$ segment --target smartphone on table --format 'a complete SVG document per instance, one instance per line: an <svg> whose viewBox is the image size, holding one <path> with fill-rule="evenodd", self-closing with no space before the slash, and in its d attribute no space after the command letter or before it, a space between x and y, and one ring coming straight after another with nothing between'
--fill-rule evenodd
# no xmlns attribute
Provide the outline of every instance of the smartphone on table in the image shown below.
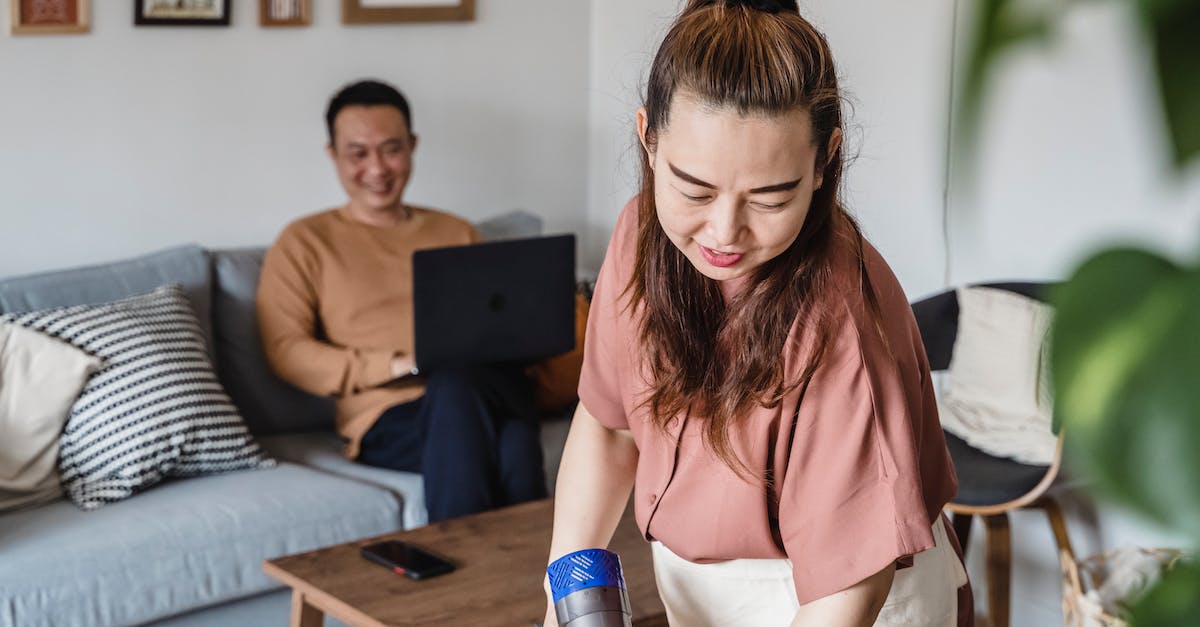
<svg viewBox="0 0 1200 627"><path fill-rule="evenodd" d="M455 569L455 565L447 559L411 543L397 540L390 540L363 546L360 554L365 558L415 580L419 580L450 572Z"/></svg>

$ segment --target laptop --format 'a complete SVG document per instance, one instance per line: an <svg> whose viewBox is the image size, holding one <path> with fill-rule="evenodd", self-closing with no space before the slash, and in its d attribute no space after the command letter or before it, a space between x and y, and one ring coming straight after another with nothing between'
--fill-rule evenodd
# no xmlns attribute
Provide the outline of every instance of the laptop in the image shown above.
<svg viewBox="0 0 1200 627"><path fill-rule="evenodd" d="M529 362L572 350L575 343L575 236L559 235L415 251L413 257L413 284L416 367L423 375L442 367L506 362Z"/></svg>

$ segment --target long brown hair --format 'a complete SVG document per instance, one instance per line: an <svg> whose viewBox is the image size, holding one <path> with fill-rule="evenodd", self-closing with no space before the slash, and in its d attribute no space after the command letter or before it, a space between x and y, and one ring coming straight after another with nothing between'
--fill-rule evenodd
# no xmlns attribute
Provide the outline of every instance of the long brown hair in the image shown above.
<svg viewBox="0 0 1200 627"><path fill-rule="evenodd" d="M841 96L829 47L823 35L798 14L797 2L712 0L691 0L672 26L661 45L650 70L645 101L647 145L653 149L658 133L667 128L673 98L680 92L716 109L734 110L743 115L780 115L800 109L809 111L819 167L823 167L821 187L815 190L805 224L790 247L755 270L746 289L727 306L716 281L704 277L670 241L657 221L650 156L643 150L636 267L628 289L631 308L642 308L641 336L653 385L645 403L655 424L663 430L682 411L706 420L705 441L715 455L741 476L759 475L736 456L730 439L731 426L757 406L776 407L788 393L809 381L826 349L831 333L827 312L812 305L829 286L835 224L844 221L858 235L858 229L838 199L843 163L842 150L829 154L831 135L842 126ZM797 320L816 337L797 380L786 381L781 355L790 330Z"/></svg>

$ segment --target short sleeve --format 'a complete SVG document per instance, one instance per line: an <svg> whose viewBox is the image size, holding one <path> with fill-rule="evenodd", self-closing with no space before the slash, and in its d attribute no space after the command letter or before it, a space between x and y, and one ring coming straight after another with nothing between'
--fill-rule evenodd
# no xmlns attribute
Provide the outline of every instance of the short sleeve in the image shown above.
<svg viewBox="0 0 1200 627"><path fill-rule="evenodd" d="M584 346L584 354L579 386L579 401L599 423L611 429L629 429L619 374L622 367L632 362L628 353L633 345L629 336L631 325L623 296L633 269L633 240L636 236L637 214L637 198L626 205L618 219L599 274L589 311Z"/></svg>
<svg viewBox="0 0 1200 627"><path fill-rule="evenodd" d="M889 309L883 306L883 323L876 327L862 303L841 303L826 354L798 400L795 429L779 493L779 526L784 550L792 562L797 597L802 604L848 588L894 562L934 546L931 524L955 485L952 471L942 438L921 438L931 425L940 432L928 377L920 372L927 367L907 302L902 297ZM887 342L881 340L879 328L886 334Z"/></svg>

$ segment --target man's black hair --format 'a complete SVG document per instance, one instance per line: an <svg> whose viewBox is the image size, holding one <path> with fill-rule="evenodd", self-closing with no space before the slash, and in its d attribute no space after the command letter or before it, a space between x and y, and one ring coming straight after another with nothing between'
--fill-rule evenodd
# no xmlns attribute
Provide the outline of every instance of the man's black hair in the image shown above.
<svg viewBox="0 0 1200 627"><path fill-rule="evenodd" d="M371 106L382 105L395 107L403 115L408 131L412 133L412 119L408 102L402 93L392 86L377 80L362 80L347 85L337 92L330 101L325 116L330 145L334 143L334 124L336 117L341 110L348 106Z"/></svg>

